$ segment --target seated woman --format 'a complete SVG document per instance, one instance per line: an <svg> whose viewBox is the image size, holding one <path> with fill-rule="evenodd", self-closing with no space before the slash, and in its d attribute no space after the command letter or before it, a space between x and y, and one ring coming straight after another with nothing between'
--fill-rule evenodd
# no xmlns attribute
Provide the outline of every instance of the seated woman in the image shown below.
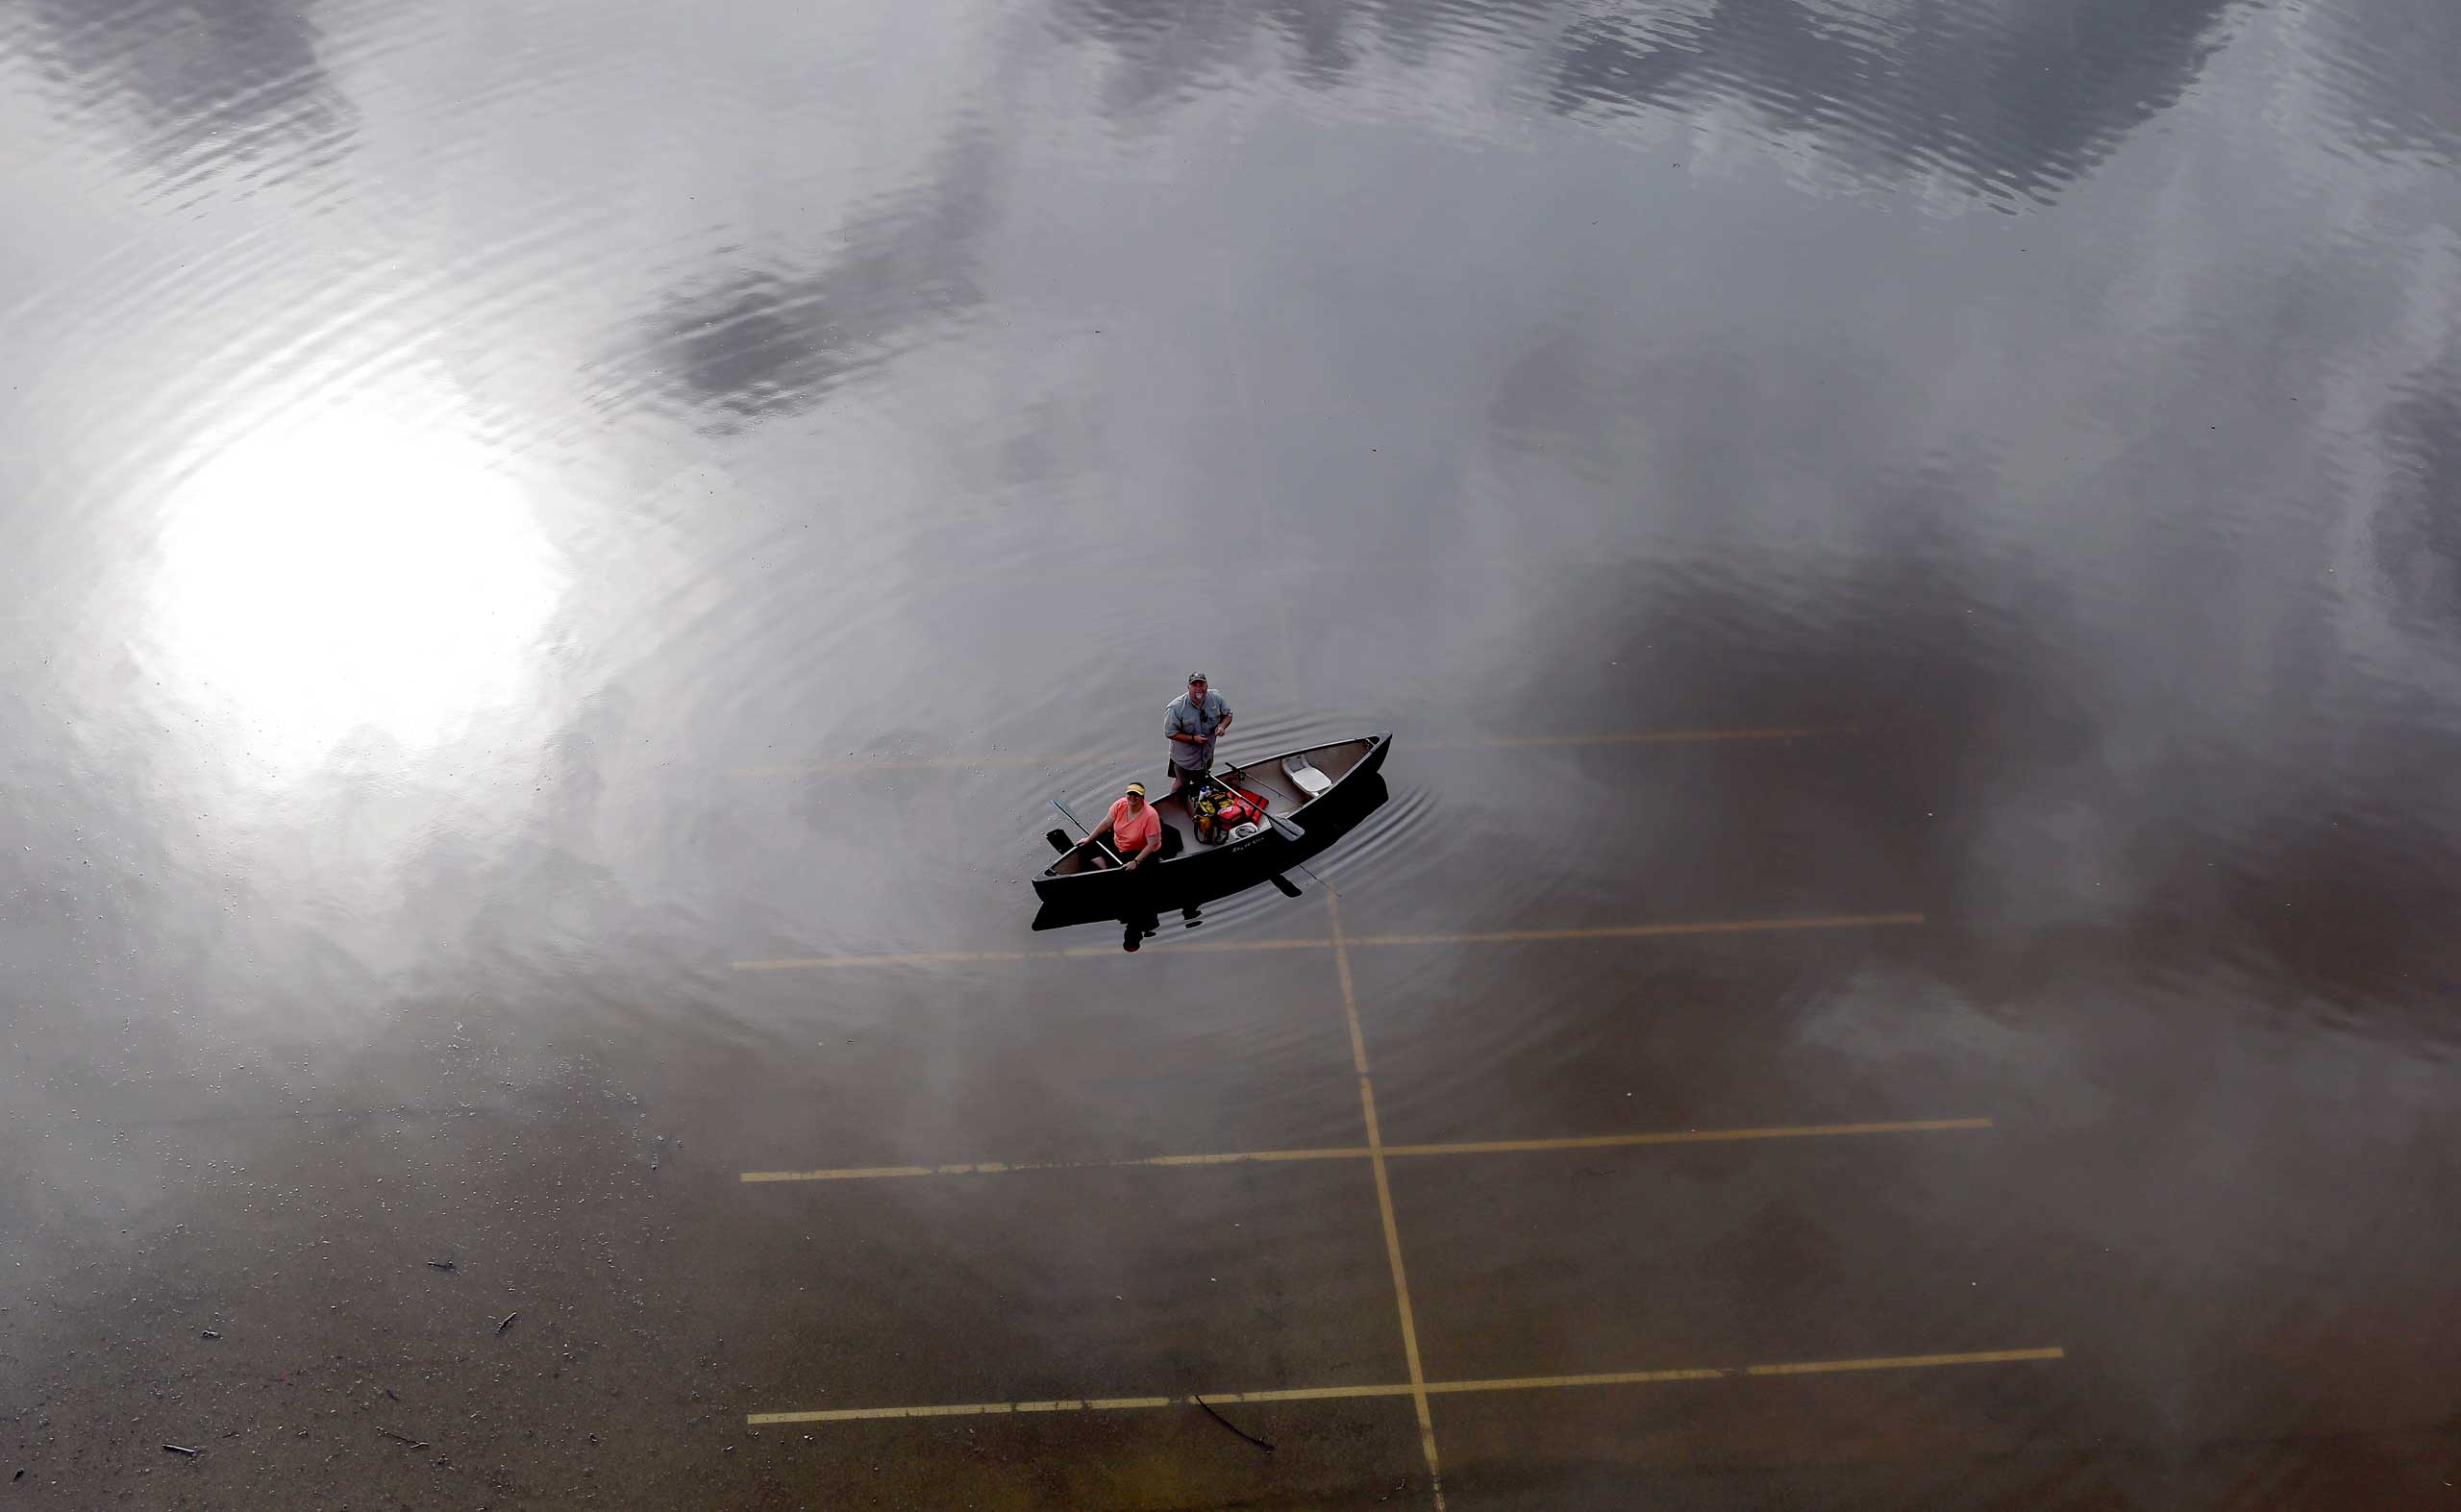
<svg viewBox="0 0 2461 1512"><path fill-rule="evenodd" d="M1113 848L1129 869L1135 870L1151 861L1166 858L1177 850L1177 836L1147 799L1143 783L1131 781L1089 837L1089 861L1099 869L1116 864L1101 844L1107 836Z"/></svg>

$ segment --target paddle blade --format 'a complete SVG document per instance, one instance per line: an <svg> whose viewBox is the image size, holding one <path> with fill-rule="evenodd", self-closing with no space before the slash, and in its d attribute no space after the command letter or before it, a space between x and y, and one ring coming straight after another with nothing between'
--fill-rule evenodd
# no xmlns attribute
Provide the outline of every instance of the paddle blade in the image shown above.
<svg viewBox="0 0 2461 1512"><path fill-rule="evenodd" d="M1056 853L1065 855L1075 847L1064 830L1056 828L1046 832L1045 839Z"/></svg>
<svg viewBox="0 0 2461 1512"><path fill-rule="evenodd" d="M1302 890L1285 876L1277 874L1268 879L1285 897L1296 899L1303 896Z"/></svg>

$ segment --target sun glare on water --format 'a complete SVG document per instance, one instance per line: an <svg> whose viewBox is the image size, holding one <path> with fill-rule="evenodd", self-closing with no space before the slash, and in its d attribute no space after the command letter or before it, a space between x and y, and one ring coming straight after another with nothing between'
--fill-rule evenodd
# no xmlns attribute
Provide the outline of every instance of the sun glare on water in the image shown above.
<svg viewBox="0 0 2461 1512"><path fill-rule="evenodd" d="M458 425L345 405L290 413L248 433L196 464L169 498L151 599L154 654L166 690L209 719L217 739L238 743L252 763L281 774L316 766L345 741L376 735L410 751L436 747L535 688L542 633L566 583L564 569L517 485L493 467L479 441Z"/></svg>

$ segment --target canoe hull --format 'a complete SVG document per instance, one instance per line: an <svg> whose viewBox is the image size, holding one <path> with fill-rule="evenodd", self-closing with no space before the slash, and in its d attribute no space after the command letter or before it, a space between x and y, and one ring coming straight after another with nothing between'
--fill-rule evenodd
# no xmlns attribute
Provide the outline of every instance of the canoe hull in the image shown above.
<svg viewBox="0 0 2461 1512"><path fill-rule="evenodd" d="M1120 869L1084 870L1081 845L1033 878L1034 890L1044 904L1063 905L1070 914L1100 918L1184 905L1187 902L1219 897L1278 876L1322 848L1292 840L1268 823L1254 835L1210 846L1196 842L1182 807L1168 798L1156 806L1169 825L1182 833L1181 853L1131 872ZM1319 823L1337 824L1370 792L1391 747L1392 735L1385 733L1300 749L1219 771L1216 776L1267 794L1269 813L1306 829L1313 814ZM1296 793L1282 764L1291 758L1329 759L1336 756L1345 765L1324 792L1310 797Z"/></svg>

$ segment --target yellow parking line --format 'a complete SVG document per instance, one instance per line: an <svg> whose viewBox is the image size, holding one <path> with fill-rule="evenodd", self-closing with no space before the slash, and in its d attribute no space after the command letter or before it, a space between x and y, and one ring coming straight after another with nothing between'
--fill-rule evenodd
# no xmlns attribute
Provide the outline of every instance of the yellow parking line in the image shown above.
<svg viewBox="0 0 2461 1512"><path fill-rule="evenodd" d="M1854 1373L2055 1360L2065 1358L2062 1348L2035 1349L1798 1362L1709 1368L1431 1382L1427 1388L1430 1395L1535 1390L1733 1378Z"/></svg>
<svg viewBox="0 0 2461 1512"><path fill-rule="evenodd" d="M1349 936L1347 943L1355 948L1653 938L1659 937L1922 925L1927 917L1918 912L1817 916L1565 929Z"/></svg>
<svg viewBox="0 0 2461 1512"><path fill-rule="evenodd" d="M1439 1455L1415 1328L1414 1314L1400 1240L1361 1025L1336 890L1328 885L1326 893L1341 998L1357 1078L1374 1181L1395 1295L1405 1363L1436 1512L1446 1508Z"/></svg>
<svg viewBox="0 0 2461 1512"><path fill-rule="evenodd" d="M1349 935L1342 941L1349 949L1627 939L1924 925L1927 918L1918 911L1542 930ZM1123 954L1114 946L1081 946L1036 951L848 954L740 960L729 963L737 972L1027 961L1040 959L1114 958ZM1299 938L1180 942L1150 947L1148 953L1230 954L1331 949L1333 938Z"/></svg>
<svg viewBox="0 0 2461 1512"><path fill-rule="evenodd" d="M762 971L1013 962L1034 960L1115 957L1123 954L1116 945L1056 948L1037 951L983 952L946 952L762 958L730 962L731 970ZM1147 953L1220 954L1329 949L1330 940L1314 938L1269 938L1250 940L1185 941L1150 946Z"/></svg>
<svg viewBox="0 0 2461 1512"><path fill-rule="evenodd" d="M1190 1395L846 1409L752 1414L745 1420L751 1426L1044 1412L1146 1410L1205 1401L1215 1404L1256 1403L1526 1391L1893 1371L2064 1360L2064 1348L2046 1348L1575 1375L1394 1383Z"/></svg>
<svg viewBox="0 0 2461 1512"><path fill-rule="evenodd" d="M1387 1397L1412 1397L1418 1389L1405 1382L1380 1385L1266 1390L1238 1393L1204 1394L1205 1401L1211 1403L1265 1403Z"/></svg>
<svg viewBox="0 0 2461 1512"><path fill-rule="evenodd" d="M2063 1359L2065 1351L2055 1348L2026 1350L1756 1365L1743 1368L1741 1374L1753 1376L1772 1376L2047 1360Z"/></svg>
<svg viewBox="0 0 2461 1512"><path fill-rule="evenodd" d="M1330 943L1330 939L1308 938L1266 938L1254 940L1181 941L1150 947L1153 951L1174 954L1222 954L1327 949ZM1123 954L1116 946L1084 946L1066 948L1058 954L1071 958L1116 958Z"/></svg>
<svg viewBox="0 0 2461 1512"><path fill-rule="evenodd" d="M1653 1132L1611 1135L1466 1143L1383 1146L1387 1156L1500 1153L1763 1140L1868 1135L1907 1132L1986 1129L1996 1127L1988 1117L1935 1120Z"/></svg>
<svg viewBox="0 0 2461 1512"><path fill-rule="evenodd" d="M1178 1154L1101 1160L1018 1162L996 1161L741 1173L740 1182L832 1181L1055 1171L1369 1159L1380 1151L1387 1156L1508 1153L1704 1143L1861 1136L1896 1133L1990 1129L1996 1126L1990 1118L1948 1118L1927 1120L1660 1131L1485 1142L1307 1148L1251 1152Z"/></svg>
<svg viewBox="0 0 2461 1512"><path fill-rule="evenodd" d="M1176 1399L1155 1397L936 1405L759 1414L747 1415L747 1424L754 1426L795 1424L1057 1412L1150 1409L1171 1405Z"/></svg>
<svg viewBox="0 0 2461 1512"><path fill-rule="evenodd" d="M1181 1167L1365 1158L1372 1153L1365 1146L1211 1153L1181 1154L1103 1160L1019 1162L989 1162L741 1173L740 1182L851 1180L921 1177L1148 1167Z"/></svg>

